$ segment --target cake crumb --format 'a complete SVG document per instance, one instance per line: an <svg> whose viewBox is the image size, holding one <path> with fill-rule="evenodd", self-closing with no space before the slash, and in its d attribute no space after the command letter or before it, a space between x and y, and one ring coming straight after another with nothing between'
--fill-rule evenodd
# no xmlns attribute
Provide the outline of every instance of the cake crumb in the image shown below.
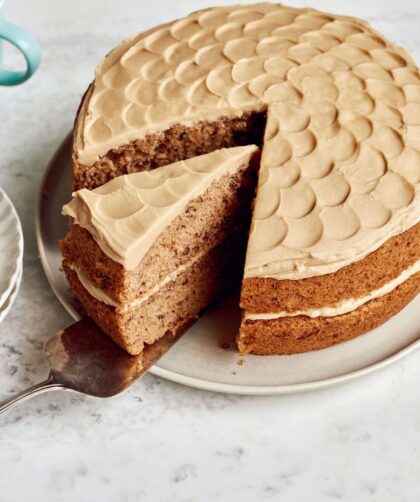
<svg viewBox="0 0 420 502"><path fill-rule="evenodd" d="M230 344L228 342L224 342L220 344L220 348L224 349L225 350L229 350L230 348Z"/></svg>
<svg viewBox="0 0 420 502"><path fill-rule="evenodd" d="M237 363L238 366L241 366L245 364L247 362L243 359L239 359Z"/></svg>

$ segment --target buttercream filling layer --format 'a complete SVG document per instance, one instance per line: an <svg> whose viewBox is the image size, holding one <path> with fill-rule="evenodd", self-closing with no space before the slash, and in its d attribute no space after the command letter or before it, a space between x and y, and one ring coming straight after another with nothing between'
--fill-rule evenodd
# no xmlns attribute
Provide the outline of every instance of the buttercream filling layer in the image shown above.
<svg viewBox="0 0 420 502"><path fill-rule="evenodd" d="M305 316L313 318L322 317L332 317L342 315L353 311L370 301L386 295L415 274L420 271L420 259L416 263L406 269L396 278L365 296L357 298L352 298L344 300L334 305L319 308L309 309L292 312L288 312L284 311L272 313L254 313L246 312L244 318L247 320L270 320L287 317Z"/></svg>
<svg viewBox="0 0 420 502"><path fill-rule="evenodd" d="M100 302L112 307L117 308L121 311L126 311L130 309L136 308L150 299L153 295L157 293L170 282L174 281L177 277L188 269L208 252L208 251L197 254L192 260L176 269L176 270L169 274L146 293L130 302L117 302L100 288L98 288L76 264L70 264L70 268L75 271L80 282L90 295Z"/></svg>

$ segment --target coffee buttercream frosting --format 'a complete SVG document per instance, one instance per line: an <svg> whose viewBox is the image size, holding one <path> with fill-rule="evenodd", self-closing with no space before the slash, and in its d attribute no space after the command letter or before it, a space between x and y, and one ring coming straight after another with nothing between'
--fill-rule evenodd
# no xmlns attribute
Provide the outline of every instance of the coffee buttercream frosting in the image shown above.
<svg viewBox="0 0 420 502"><path fill-rule="evenodd" d="M233 174L242 166L248 163L251 156L258 148L253 145L220 150L149 171L120 176L93 190L82 189L74 193L72 201L63 207L63 214L73 217L75 223L88 230L98 245L106 255L130 270L136 268L162 231L182 212L190 201L204 193L211 184L227 174Z"/></svg>
<svg viewBox="0 0 420 502"><path fill-rule="evenodd" d="M275 4L262 3L208 9L129 38L107 56L97 70L94 82L84 100L76 125L75 157L80 164L90 165L111 149L178 123L192 124L199 121L240 115L246 111L266 110L267 118L259 184L244 277L271 277L279 279L297 279L333 272L373 252L391 237L405 231L419 221L420 143L420 78L418 68L405 51L389 42L364 22L350 17L330 15L311 9L297 9Z"/></svg>
<svg viewBox="0 0 420 502"><path fill-rule="evenodd" d="M420 153L412 147L405 148L401 136L381 124L373 124L353 110L341 111L342 123L339 127L335 123L316 129L319 122L326 124L335 112L329 104L309 110L297 104L278 103L269 112L262 155L258 189L245 266L245 277L270 277L278 279L298 279L334 272L345 266L363 258L378 248L392 236L399 234L416 224L420 218Z"/></svg>

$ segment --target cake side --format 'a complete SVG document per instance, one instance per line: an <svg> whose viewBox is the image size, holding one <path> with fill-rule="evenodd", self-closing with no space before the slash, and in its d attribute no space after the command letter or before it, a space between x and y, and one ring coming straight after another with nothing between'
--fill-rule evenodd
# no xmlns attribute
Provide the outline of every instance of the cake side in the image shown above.
<svg viewBox="0 0 420 502"><path fill-rule="evenodd" d="M241 294L241 307L249 312L257 313L286 311L292 313L296 311L333 305L346 299L362 297L379 288L397 277L405 270L420 260L420 223L408 230L390 239L378 249L361 260L346 266L334 273L311 277L299 280L279 280L271 278L250 277L243 280Z"/></svg>
<svg viewBox="0 0 420 502"><path fill-rule="evenodd" d="M270 355L293 354L322 349L351 339L376 327L383 323L402 309L420 292L420 272L411 277L389 293L373 300L348 313L336 316L311 318L306 316L286 317L268 320L257 320L243 319L237 341L239 349L242 354Z"/></svg>

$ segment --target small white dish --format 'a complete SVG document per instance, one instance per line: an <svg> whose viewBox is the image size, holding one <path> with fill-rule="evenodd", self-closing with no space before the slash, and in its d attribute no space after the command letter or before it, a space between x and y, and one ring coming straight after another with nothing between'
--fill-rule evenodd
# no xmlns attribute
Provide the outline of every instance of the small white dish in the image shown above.
<svg viewBox="0 0 420 502"><path fill-rule="evenodd" d="M17 279L11 292L9 296L0 308L0 323L4 320L6 316L9 312L17 296L21 282L22 276L22 266L19 267Z"/></svg>
<svg viewBox="0 0 420 502"><path fill-rule="evenodd" d="M9 298L17 281L22 266L24 242L22 230L19 218L15 209L12 203L4 191L0 187L0 310L2 310L3 305Z"/></svg>

